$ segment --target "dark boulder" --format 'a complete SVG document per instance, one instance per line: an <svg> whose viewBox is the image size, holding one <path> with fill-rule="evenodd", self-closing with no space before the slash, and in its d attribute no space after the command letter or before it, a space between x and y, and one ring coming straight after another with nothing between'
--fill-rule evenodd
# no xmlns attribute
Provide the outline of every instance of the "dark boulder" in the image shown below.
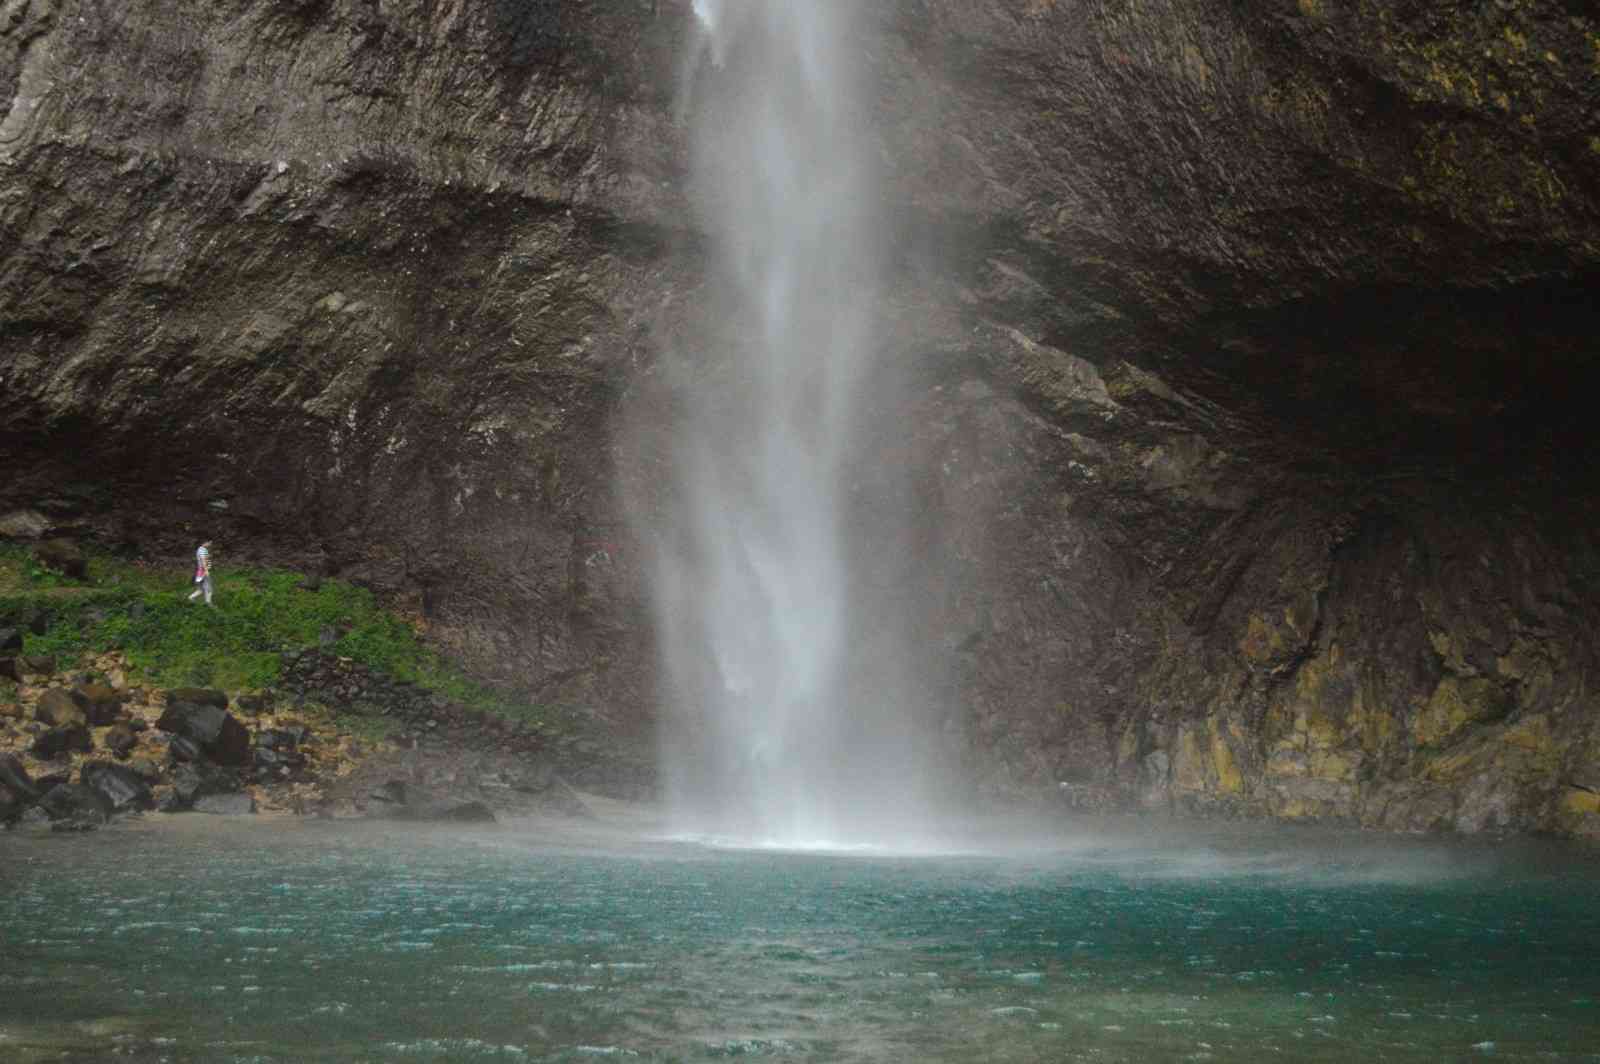
<svg viewBox="0 0 1600 1064"><path fill-rule="evenodd" d="M234 701L235 707L240 713L252 716L258 716L269 711L272 707L272 699L270 694L249 694L239 695Z"/></svg>
<svg viewBox="0 0 1600 1064"><path fill-rule="evenodd" d="M15 628L5 627L0 629L0 654L10 655L19 654L23 648L23 633Z"/></svg>
<svg viewBox="0 0 1600 1064"><path fill-rule="evenodd" d="M52 788L39 802L40 807L50 816L53 828L60 826L68 830L98 827L109 820L114 810L112 801L93 788L81 783L73 784L69 783Z"/></svg>
<svg viewBox="0 0 1600 1064"><path fill-rule="evenodd" d="M163 777L163 770L159 764L147 757L134 757L128 763L128 767L148 783L155 783Z"/></svg>
<svg viewBox="0 0 1600 1064"><path fill-rule="evenodd" d="M214 689L194 688L177 688L168 693L168 703L184 703L205 706L213 706L219 709L227 709L229 699L225 693Z"/></svg>
<svg viewBox="0 0 1600 1064"><path fill-rule="evenodd" d="M256 747L252 753L252 764L258 767L276 767L297 768L302 767L306 762L305 756L292 749L275 749L267 747Z"/></svg>
<svg viewBox="0 0 1600 1064"><path fill-rule="evenodd" d="M240 783L236 774L218 766L203 762L181 765L173 775L173 793L182 808L192 806L195 801L207 796L237 793L240 789Z"/></svg>
<svg viewBox="0 0 1600 1064"><path fill-rule="evenodd" d="M84 765L80 771L80 782L106 797L115 811L150 808L153 804L150 787L136 772L124 766L105 762L94 762Z"/></svg>
<svg viewBox="0 0 1600 1064"><path fill-rule="evenodd" d="M305 756L292 751L281 751L258 746L253 752L253 763L257 778L263 781L288 778L297 770L303 768L306 763Z"/></svg>
<svg viewBox="0 0 1600 1064"><path fill-rule="evenodd" d="M35 718L46 725L58 727L84 726L88 721L88 717L82 704L63 688L51 688L40 696L35 709Z"/></svg>
<svg viewBox="0 0 1600 1064"><path fill-rule="evenodd" d="M71 772L69 768L64 770L56 770L41 776L34 781L38 793L42 796L54 788L69 783L71 779Z"/></svg>
<svg viewBox="0 0 1600 1064"><path fill-rule="evenodd" d="M294 751L298 745L300 738L300 728L265 729L256 735L256 747L279 751Z"/></svg>
<svg viewBox="0 0 1600 1064"><path fill-rule="evenodd" d="M0 784L31 802L36 800L42 792L35 781L31 779L20 759L10 753L0 753Z"/></svg>
<svg viewBox="0 0 1600 1064"><path fill-rule="evenodd" d="M118 723L109 728L102 738L102 746L119 759L126 759L137 744L137 737L132 728L125 723Z"/></svg>
<svg viewBox="0 0 1600 1064"><path fill-rule="evenodd" d="M24 673L20 661L15 656L0 656L0 679L8 680L14 683L21 683Z"/></svg>
<svg viewBox="0 0 1600 1064"><path fill-rule="evenodd" d="M25 674L34 675L48 675L56 671L56 659L50 655L26 655L18 659L19 666Z"/></svg>
<svg viewBox="0 0 1600 1064"><path fill-rule="evenodd" d="M47 812L36 804L25 809L15 820L14 826L27 829L49 828L50 818Z"/></svg>
<svg viewBox="0 0 1600 1064"><path fill-rule="evenodd" d="M250 733L240 722L225 710L215 706L179 701L170 703L157 724L160 729L189 739L198 744L208 757L221 764L240 765L249 763L251 756Z"/></svg>
<svg viewBox="0 0 1600 1064"><path fill-rule="evenodd" d="M52 728L37 737L31 747L30 752L39 759L48 760L70 752L88 752L92 747L90 731L81 724Z"/></svg>
<svg viewBox="0 0 1600 1064"><path fill-rule="evenodd" d="M76 579L84 579L88 578L87 560L80 548L74 542L64 539L51 539L38 544L34 549L35 556L42 565Z"/></svg>
<svg viewBox="0 0 1600 1064"><path fill-rule="evenodd" d="M407 803L408 793L406 784L399 780L388 780L370 792L370 797L381 802L402 806Z"/></svg>
<svg viewBox="0 0 1600 1064"><path fill-rule="evenodd" d="M104 684L79 684L71 692L73 698L83 709L90 726L101 726L113 723L121 715L122 705L122 697L119 692Z"/></svg>
<svg viewBox="0 0 1600 1064"><path fill-rule="evenodd" d="M0 781L0 823L9 823L17 818L32 803L26 796L14 790L4 783Z"/></svg>
<svg viewBox="0 0 1600 1064"><path fill-rule="evenodd" d="M195 812L216 815L250 815L256 813L256 805L252 796L245 793L213 795L204 796L195 801L192 808Z"/></svg>
<svg viewBox="0 0 1600 1064"><path fill-rule="evenodd" d="M170 757L176 762L196 762L204 759L204 753L199 744L183 736L174 736L171 740L168 748Z"/></svg>

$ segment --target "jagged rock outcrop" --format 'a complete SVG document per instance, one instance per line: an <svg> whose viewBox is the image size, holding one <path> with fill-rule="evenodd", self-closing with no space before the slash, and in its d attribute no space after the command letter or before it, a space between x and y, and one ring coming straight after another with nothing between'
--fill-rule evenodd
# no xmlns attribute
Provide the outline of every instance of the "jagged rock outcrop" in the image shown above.
<svg viewBox="0 0 1600 1064"><path fill-rule="evenodd" d="M922 666L944 684L932 720L990 789L1168 808L1346 820L1398 828L1538 828L1600 834L1600 711L1586 685L1596 654L1596 485L1588 467L1600 234L1600 18L1557 0L1442 8L1424 3L1002 0L901 0L876 6L867 37L894 268L880 322L894 401L876 410L851 505L859 568L918 619ZM693 17L683 0L239 3L2 0L0 46L0 512L178 557L203 528L228 552L334 569L415 603L438 639L537 699L581 706L623 731L647 726L655 692L643 547L627 529L619 493L649 520L678 389L695 386L693 353L728 342L702 297L703 241L690 222L678 97Z"/></svg>

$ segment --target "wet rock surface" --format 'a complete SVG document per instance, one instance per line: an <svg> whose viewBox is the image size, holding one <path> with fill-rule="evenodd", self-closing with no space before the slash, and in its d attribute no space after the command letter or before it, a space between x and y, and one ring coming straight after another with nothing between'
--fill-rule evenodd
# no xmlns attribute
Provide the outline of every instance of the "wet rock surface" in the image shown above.
<svg viewBox="0 0 1600 1064"><path fill-rule="evenodd" d="M104 762L94 763L84 763L79 770L81 782L98 793L108 801L114 812L152 807L153 803L151 788L139 774L124 766Z"/></svg>
<svg viewBox="0 0 1600 1064"><path fill-rule="evenodd" d="M33 786L32 781L25 767L17 756L9 753L0 753L0 782L5 784L21 792L29 792Z"/></svg>
<svg viewBox="0 0 1600 1064"><path fill-rule="evenodd" d="M1600 201L1595 14L1556 0L1494 5L906 0L874 6L867 32L893 269L878 327L891 398L873 413L868 454L847 476L853 569L918 622L910 666L934 679L926 723L986 795L1061 804L1344 821L1405 830L1544 830L1599 836L1600 711L1587 692L1600 616L1593 419ZM528 697L585 712L626 751L646 744L658 690L643 546L618 500L653 511L683 390L708 385L669 354L728 346L704 290L704 236L687 228L686 144L674 110L692 18L689 4L469 5L445 21L427 4L194 3L18 6L0 40L0 445L10 456L0 502L8 533L31 543L64 527L178 557L192 550L183 522L219 529L244 555L352 578L416 612L437 642ZM649 766L478 720L312 653L291 668L290 693L397 723L396 746L433 772L473 742L556 764L578 785L644 794ZM236 721L271 717L233 701Z"/></svg>
<svg viewBox="0 0 1600 1064"><path fill-rule="evenodd" d="M607 757L592 743L565 758L558 772L558 758L574 743L479 715L336 658L296 652L292 660L304 663L293 686L230 698L226 692L130 687L118 692L118 717L108 725L77 724L0 737L0 824L78 833L92 831L116 817L153 811L165 814L379 816L419 821L491 823L501 814L559 813L585 816L583 801L564 774L635 797L648 795L653 784L652 765ZM79 707L69 692L93 687L77 676L43 675L19 690L20 705L30 717L46 699ZM389 733L358 740L339 724L361 725L363 717L319 700L355 686L367 699L360 707ZM98 672L123 671L127 664L115 653L94 661ZM231 712L244 701L254 726L246 728ZM427 721L448 722L429 730Z"/></svg>
<svg viewBox="0 0 1600 1064"><path fill-rule="evenodd" d="M39 800L38 806L48 816L52 831L73 832L94 830L109 821L115 809L113 802L99 791L83 783L63 783L50 788Z"/></svg>
<svg viewBox="0 0 1600 1064"><path fill-rule="evenodd" d="M68 690L61 688L52 688L44 693L39 699L34 712L35 719L48 726L55 727L81 726L89 722L81 702L73 697Z"/></svg>
<svg viewBox="0 0 1600 1064"><path fill-rule="evenodd" d="M129 725L120 723L109 728L106 733L101 739L101 745L119 759L126 759L130 754L137 744L137 735Z"/></svg>
<svg viewBox="0 0 1600 1064"><path fill-rule="evenodd" d="M72 724L64 726L51 728L40 733L34 740L29 749L34 756L42 760L52 760L76 752L87 752L91 749L92 741L88 728L81 724Z"/></svg>
<svg viewBox="0 0 1600 1064"><path fill-rule="evenodd" d="M401 780L389 780L368 795L375 803L373 807L379 815L401 820L466 823L493 823L496 819L492 810L483 801L457 798L441 798L417 786L408 786Z"/></svg>
<svg viewBox="0 0 1600 1064"><path fill-rule="evenodd" d="M212 703L204 704L169 700L183 692L173 692L169 697L167 708L155 725L161 730L181 736L197 746L204 755L221 764L242 765L249 761L251 746L250 734L239 721L224 709Z"/></svg>
<svg viewBox="0 0 1600 1064"><path fill-rule="evenodd" d="M258 811L254 798L247 794L235 792L228 794L204 795L195 800L192 809L198 813L225 816L253 815Z"/></svg>

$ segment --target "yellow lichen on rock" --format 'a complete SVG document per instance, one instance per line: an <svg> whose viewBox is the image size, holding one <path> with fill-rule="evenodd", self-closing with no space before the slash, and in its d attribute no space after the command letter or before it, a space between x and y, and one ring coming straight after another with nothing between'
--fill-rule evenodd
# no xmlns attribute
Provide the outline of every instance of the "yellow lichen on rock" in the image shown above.
<svg viewBox="0 0 1600 1064"><path fill-rule="evenodd" d="M1259 614L1252 613L1248 619L1245 633L1239 644L1239 650L1248 660L1255 664L1266 664L1278 656L1283 649L1284 641L1281 631Z"/></svg>
<svg viewBox="0 0 1600 1064"><path fill-rule="evenodd" d="M1364 691L1358 686L1352 702L1352 730L1358 735L1362 749L1373 756L1383 754L1395 743L1400 731L1396 712L1385 707L1366 697Z"/></svg>
<svg viewBox="0 0 1600 1064"><path fill-rule="evenodd" d="M1446 676L1439 683L1425 705L1417 713L1412 721L1411 734L1416 746L1433 745L1451 737L1467 725L1494 716L1494 685L1487 680Z"/></svg>
<svg viewBox="0 0 1600 1064"><path fill-rule="evenodd" d="M1416 775L1425 780L1442 783L1457 782L1478 774L1488 768L1495 759L1493 749L1483 744L1475 744L1457 750L1425 756L1417 767Z"/></svg>
<svg viewBox="0 0 1600 1064"><path fill-rule="evenodd" d="M1563 814L1580 817L1592 817L1597 819L1593 829L1600 832L1600 793L1576 787L1566 787L1561 797L1560 808Z"/></svg>
<svg viewBox="0 0 1600 1064"><path fill-rule="evenodd" d="M1557 743L1554 730L1547 716L1537 713L1507 727L1498 737L1501 751L1499 760L1503 774L1529 781L1537 781L1553 778L1560 769L1562 751Z"/></svg>
<svg viewBox="0 0 1600 1064"><path fill-rule="evenodd" d="M1320 813L1320 803L1316 803L1300 798L1294 797L1286 800L1278 806L1275 811L1278 817L1288 820L1295 820L1315 818Z"/></svg>
<svg viewBox="0 0 1600 1064"><path fill-rule="evenodd" d="M1330 749L1342 745L1345 740L1343 715L1335 708L1322 703L1313 706L1305 718L1305 732L1308 751Z"/></svg>
<svg viewBox="0 0 1600 1064"><path fill-rule="evenodd" d="M1544 714L1532 714L1507 727L1500 737L1504 744L1551 758L1553 762L1559 760L1559 752L1556 747L1552 728L1548 716Z"/></svg>
<svg viewBox="0 0 1600 1064"><path fill-rule="evenodd" d="M1175 789L1194 792L1201 792L1207 789L1206 761L1199 736L1194 728L1183 728L1178 736L1172 764L1173 782Z"/></svg>
<svg viewBox="0 0 1600 1064"><path fill-rule="evenodd" d="M1416 767L1419 777L1439 782L1457 782L1488 771L1496 778L1515 778L1530 782L1553 780L1561 766L1561 751L1556 742L1554 730L1547 716L1537 713L1505 726L1476 729L1466 741L1459 741L1448 748L1424 751Z"/></svg>
<svg viewBox="0 0 1600 1064"><path fill-rule="evenodd" d="M1600 839L1600 793L1576 786L1564 787L1557 804L1556 819L1561 831L1582 838Z"/></svg>
<svg viewBox="0 0 1600 1064"><path fill-rule="evenodd" d="M1351 758L1342 753L1329 750L1314 750L1309 757L1309 773L1311 777L1339 782L1351 782L1354 777L1354 765Z"/></svg>
<svg viewBox="0 0 1600 1064"><path fill-rule="evenodd" d="M1428 635L1429 642L1447 670L1457 673L1465 673L1469 671L1460 643L1451 633L1441 630L1429 630Z"/></svg>
<svg viewBox="0 0 1600 1064"><path fill-rule="evenodd" d="M1298 595L1283 609L1281 621L1275 621L1262 613L1251 613L1246 622L1245 632L1238 644L1239 651L1252 664L1260 666L1282 665L1301 650L1310 638L1316 624L1318 608L1315 592L1305 591Z"/></svg>
<svg viewBox="0 0 1600 1064"><path fill-rule="evenodd" d="M1337 646L1333 645L1326 654L1306 663L1297 674L1295 690L1289 701L1268 707L1264 729L1268 744L1267 776L1282 779L1301 778L1339 784L1353 784L1361 761L1381 753L1394 734L1394 724L1387 713L1373 710Z"/></svg>
<svg viewBox="0 0 1600 1064"><path fill-rule="evenodd" d="M1217 789L1220 794L1236 795L1244 793L1244 780L1235 758L1224 728L1215 717L1210 721L1212 741L1211 745L1212 763L1217 783Z"/></svg>
<svg viewBox="0 0 1600 1064"><path fill-rule="evenodd" d="M1179 730L1172 755L1172 782L1175 790L1199 794L1236 796L1245 793L1245 781L1229 741L1229 731L1237 738L1237 731L1213 717L1202 723L1183 727Z"/></svg>

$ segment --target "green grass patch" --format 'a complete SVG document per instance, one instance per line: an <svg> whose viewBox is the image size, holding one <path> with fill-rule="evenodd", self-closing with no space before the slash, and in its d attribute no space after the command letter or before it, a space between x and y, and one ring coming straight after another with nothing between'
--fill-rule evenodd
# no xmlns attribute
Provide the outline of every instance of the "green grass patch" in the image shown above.
<svg viewBox="0 0 1600 1064"><path fill-rule="evenodd" d="M314 702L308 702L296 712L296 717L313 725L332 725L352 738L375 745L402 730L402 723L393 718L363 712L345 712Z"/></svg>
<svg viewBox="0 0 1600 1064"><path fill-rule="evenodd" d="M213 608L187 598L192 588L184 573L143 568L110 555L90 554L88 581L74 581L38 567L27 548L0 543L0 625L26 625L40 611L49 616L45 634L25 636L25 653L55 655L63 668L75 665L87 653L123 651L139 680L159 686L209 686L231 691L272 687L280 678L284 650L317 646L325 628L340 634L330 651L480 710L549 728L557 725L550 710L521 703L472 680L461 669L425 644L405 620L381 607L369 591L341 581L326 580L315 590L302 589L303 573L278 569L218 569Z"/></svg>

